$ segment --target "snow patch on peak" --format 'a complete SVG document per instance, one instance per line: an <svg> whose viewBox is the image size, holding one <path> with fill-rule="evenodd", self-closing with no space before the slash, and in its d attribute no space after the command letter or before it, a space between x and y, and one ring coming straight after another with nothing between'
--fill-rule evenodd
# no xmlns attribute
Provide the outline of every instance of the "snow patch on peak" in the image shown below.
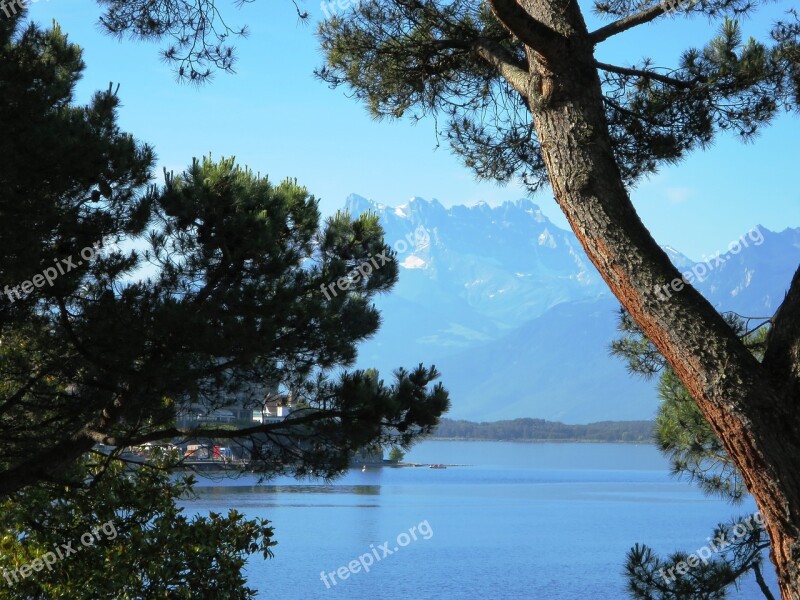
<svg viewBox="0 0 800 600"><path fill-rule="evenodd" d="M557 247L557 243L554 237L546 227L538 237L538 245L554 249Z"/></svg>

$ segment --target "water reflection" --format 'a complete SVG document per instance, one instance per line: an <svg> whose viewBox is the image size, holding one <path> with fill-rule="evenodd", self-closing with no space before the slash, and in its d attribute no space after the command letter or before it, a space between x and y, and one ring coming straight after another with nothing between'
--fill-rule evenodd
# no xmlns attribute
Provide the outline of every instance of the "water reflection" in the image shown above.
<svg viewBox="0 0 800 600"><path fill-rule="evenodd" d="M381 495L381 485L306 485L262 485L240 486L220 486L198 487L197 491L199 495L219 495L282 494L329 494L375 496Z"/></svg>

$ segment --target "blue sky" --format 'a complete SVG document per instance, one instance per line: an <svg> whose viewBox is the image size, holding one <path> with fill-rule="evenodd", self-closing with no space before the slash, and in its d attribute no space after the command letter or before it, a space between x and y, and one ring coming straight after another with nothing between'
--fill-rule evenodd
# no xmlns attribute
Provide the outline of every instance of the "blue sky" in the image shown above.
<svg viewBox="0 0 800 600"><path fill-rule="evenodd" d="M155 147L159 168L180 171L197 155L229 156L276 181L293 176L321 200L322 214L332 214L352 191L385 204L400 205L413 196L437 199L446 206L483 201L493 204L526 196L521 186L478 182L444 144L437 149L433 122L373 121L360 104L314 79L311 71L323 61L314 34L323 9L313 0L303 5L311 14L312 24L300 26L290 0L258 0L239 9L231 3L219 3L232 25L248 24L251 36L237 42L239 59L236 75L217 74L211 83L198 88L177 83L170 67L159 60L160 45L117 40L103 34L96 23L101 10L95 2L72 0L39 0L31 5L29 18L48 25L54 18L83 50L87 69L78 89L78 101L85 102L94 90L120 83L121 127ZM669 167L637 186L632 195L643 220L661 244L670 244L695 259L727 249L729 243L759 223L772 230L800 226L800 172L796 140L800 137L800 118L788 114L775 121L754 143L744 145L732 136L720 136L708 151L696 152L680 165ZM611 39L599 48L598 59L628 65L648 55L670 66L683 48L703 45L716 25L675 16ZM763 37L783 7L773 6L742 24L745 36ZM531 197L552 220L564 228L568 226L547 189ZM590 26L600 24L592 16Z"/></svg>

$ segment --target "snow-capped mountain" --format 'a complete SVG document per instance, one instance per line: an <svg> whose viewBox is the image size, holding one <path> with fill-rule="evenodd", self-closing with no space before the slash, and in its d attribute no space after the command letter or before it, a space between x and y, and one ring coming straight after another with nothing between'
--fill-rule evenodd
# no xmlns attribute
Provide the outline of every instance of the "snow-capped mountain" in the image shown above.
<svg viewBox="0 0 800 600"><path fill-rule="evenodd" d="M393 291L376 302L384 321L378 334L360 347L358 367L377 367L386 375L398 366L412 367L419 363L436 364L452 397L451 417L478 420L533 417L572 422L652 418L657 405L654 384L628 376L624 364L608 355L608 345L615 336L618 304L572 234L554 225L531 200L521 200L494 207L484 204L446 208L438 202L416 198L394 208L352 194L344 206L353 216L368 211L377 213L386 232L385 240L396 252L401 276ZM755 316L771 315L779 304L800 259L800 228L774 233L761 227L736 254L724 255L708 263L696 263L672 247L663 247L677 268L704 274L698 286L718 308Z"/></svg>
<svg viewBox="0 0 800 600"><path fill-rule="evenodd" d="M608 291L599 275L587 258L573 234L552 224L529 199L494 207L482 203L471 207L457 206L447 209L438 202L414 198L402 206L392 207L376 204L353 194L347 200L346 208L353 216L368 211L377 212L386 232L386 242L398 251L397 260L405 271L393 294L412 301L424 300L442 294L451 301L479 314L501 329L515 327L539 315L558 303L609 295ZM404 240L422 241L415 244L403 244Z"/></svg>

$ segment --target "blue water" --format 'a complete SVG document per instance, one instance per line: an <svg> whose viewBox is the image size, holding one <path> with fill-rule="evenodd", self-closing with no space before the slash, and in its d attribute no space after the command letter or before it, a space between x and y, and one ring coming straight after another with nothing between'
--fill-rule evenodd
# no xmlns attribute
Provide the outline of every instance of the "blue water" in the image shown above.
<svg viewBox="0 0 800 600"><path fill-rule="evenodd" d="M274 559L251 558L248 567L249 586L259 590L259 598L283 600L338 599L537 599L552 600L581 598L626 599L623 565L628 548L642 541L662 554L680 549L691 553L702 547L717 522L755 511L752 503L734 507L702 495L690 484L669 478L667 463L652 445L578 444L544 444L430 441L416 446L406 457L407 462L467 464L438 471L427 468L381 468L351 471L332 485L282 478L258 487L251 478L201 482L199 498L186 504L187 512L205 513L234 507L248 516L271 519L278 543ZM730 598L763 598L751 578ZM353 574L345 567L360 556L370 571L353 562ZM347 579L326 575L327 586L320 573L334 573L341 568ZM774 576L768 564L768 581L774 585Z"/></svg>

